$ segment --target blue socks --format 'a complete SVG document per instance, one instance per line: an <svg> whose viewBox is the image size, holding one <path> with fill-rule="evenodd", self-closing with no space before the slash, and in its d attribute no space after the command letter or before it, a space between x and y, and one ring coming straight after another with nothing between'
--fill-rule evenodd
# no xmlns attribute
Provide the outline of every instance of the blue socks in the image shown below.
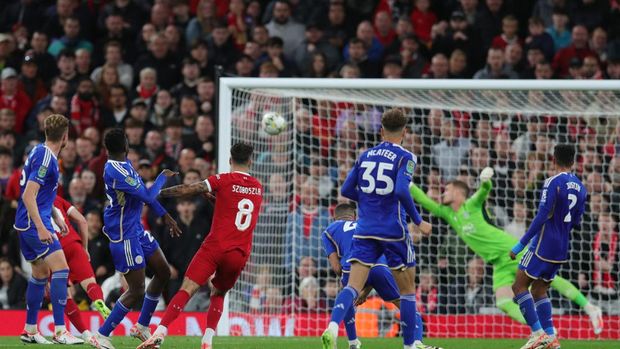
<svg viewBox="0 0 620 349"><path fill-rule="evenodd" d="M38 313L41 307L44 296L45 286L47 282L47 278L39 279L31 277L28 282L26 293L27 314L26 325L36 325L37 323Z"/></svg>
<svg viewBox="0 0 620 349"><path fill-rule="evenodd" d="M99 333L107 337L114 329L125 317L130 310L122 304L120 300L118 300L113 308L109 317L105 321L101 328L99 329Z"/></svg>
<svg viewBox="0 0 620 349"><path fill-rule="evenodd" d="M148 327L150 323L151 318L157 306L159 300L160 294L152 294L146 293L144 299L141 311L139 316L138 323L146 327Z"/></svg>
<svg viewBox="0 0 620 349"><path fill-rule="evenodd" d="M350 341L357 339L356 329L355 324L355 308L354 306L350 306L344 318L346 333L349 340Z"/></svg>
<svg viewBox="0 0 620 349"><path fill-rule="evenodd" d="M535 301L536 310L540 323L542 327L549 336L554 336L555 334L552 318L552 306L549 298L545 297L546 298L539 299Z"/></svg>
<svg viewBox="0 0 620 349"><path fill-rule="evenodd" d="M415 330L414 333L414 341L422 341L423 339L423 321L420 313L416 312Z"/></svg>
<svg viewBox="0 0 620 349"><path fill-rule="evenodd" d="M514 301L518 304L527 324L528 324L534 333L542 329L542 327L538 317L533 299L529 291L526 291L522 293L515 296Z"/></svg>
<svg viewBox="0 0 620 349"><path fill-rule="evenodd" d="M66 305L67 299L67 282L69 271L68 269L62 269L52 273L50 285L50 297L52 305L53 314L55 326L64 326L64 310Z"/></svg>
<svg viewBox="0 0 620 349"><path fill-rule="evenodd" d="M416 297L414 292L413 294L401 295L401 326L404 345L408 346L413 344L415 335L416 325Z"/></svg>
<svg viewBox="0 0 620 349"><path fill-rule="evenodd" d="M335 301L331 317L331 321L337 323L335 324L340 324L343 320L348 311L352 306L354 301L358 296L358 292L353 288L347 285L338 295Z"/></svg>

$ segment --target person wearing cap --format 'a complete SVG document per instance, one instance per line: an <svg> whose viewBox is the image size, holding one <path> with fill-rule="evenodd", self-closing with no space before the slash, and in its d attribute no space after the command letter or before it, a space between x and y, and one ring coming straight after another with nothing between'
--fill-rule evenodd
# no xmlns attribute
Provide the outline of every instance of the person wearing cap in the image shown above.
<svg viewBox="0 0 620 349"><path fill-rule="evenodd" d="M565 78L569 76L569 68L571 59L576 57L582 60L587 56L592 55L596 56L596 53L590 50L588 42L589 38L588 29L582 25L574 25L572 32L572 43L568 46L558 51L553 60L553 65L554 69L560 78Z"/></svg>
<svg viewBox="0 0 620 349"><path fill-rule="evenodd" d="M309 67L312 62L312 57L314 53L321 53L325 56L328 69L329 71L337 64L340 57L339 50L326 40L323 35L323 30L321 26L318 22L311 22L307 24L305 32L305 37L295 49L292 57L297 67L301 69Z"/></svg>
<svg viewBox="0 0 620 349"><path fill-rule="evenodd" d="M29 97L33 103L36 103L47 95L47 89L42 79L38 75L38 65L32 56L25 56L21 65L21 73L19 76L18 88L24 91Z"/></svg>
<svg viewBox="0 0 620 349"><path fill-rule="evenodd" d="M18 88L17 72L13 68L7 67L2 70L0 76L1 80L0 89L0 109L8 108L14 111L16 115L14 131L19 134L23 134L25 121L28 112L32 106L32 102L26 93Z"/></svg>

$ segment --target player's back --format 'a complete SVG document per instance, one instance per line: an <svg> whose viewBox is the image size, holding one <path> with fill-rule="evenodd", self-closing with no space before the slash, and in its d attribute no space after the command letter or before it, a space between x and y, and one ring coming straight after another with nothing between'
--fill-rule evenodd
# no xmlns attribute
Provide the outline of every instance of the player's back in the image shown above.
<svg viewBox="0 0 620 349"><path fill-rule="evenodd" d="M339 258L341 266L343 271L348 271L350 268L350 264L348 261L350 249L353 236L357 223L354 221L336 220L327 227L323 233L323 242L327 255L335 252Z"/></svg>
<svg viewBox="0 0 620 349"><path fill-rule="evenodd" d="M403 240L407 234L406 213L395 192L395 188L399 168L404 164L408 167L408 172L413 173L417 159L414 155L399 145L388 142L383 142L378 145L366 151L361 155L356 164L358 168L358 201L359 217L355 235L364 238L377 238L385 240Z"/></svg>
<svg viewBox="0 0 620 349"><path fill-rule="evenodd" d="M20 186L20 196L16 213L14 228L19 231L25 231L34 227L27 210L23 202L23 194L28 181L33 181L40 185L36 198L39 214L45 226L49 231L53 231L51 220L51 212L57 189L59 173L57 159L53 152L43 144L39 144L30 152L22 170L19 184Z"/></svg>
<svg viewBox="0 0 620 349"><path fill-rule="evenodd" d="M143 227L141 221L142 211L144 204L142 200L136 196L130 194L134 189L144 185L140 176L133 168L129 161L120 161L108 160L105 165L104 170L104 176L105 192L109 202L104 211L104 224L103 233L113 242L118 242L122 240L140 236L143 232Z"/></svg>
<svg viewBox="0 0 620 349"><path fill-rule="evenodd" d="M263 189L261 184L257 179L246 173L240 172L230 172L211 176L205 181L211 192L216 193L216 201L211 230L205 240L219 245L221 249L228 250L239 248L246 253L250 252L252 241L252 234L256 225L262 202Z"/></svg>
<svg viewBox="0 0 620 349"><path fill-rule="evenodd" d="M541 204L539 210L545 208L542 206L547 205L548 214L547 219L539 234L535 236L531 243L531 247L540 258L547 261L560 263L566 261L568 256L571 229L579 225L584 211L587 194L587 190L578 177L571 173L563 172L549 178L544 182L543 191L541 198Z"/></svg>

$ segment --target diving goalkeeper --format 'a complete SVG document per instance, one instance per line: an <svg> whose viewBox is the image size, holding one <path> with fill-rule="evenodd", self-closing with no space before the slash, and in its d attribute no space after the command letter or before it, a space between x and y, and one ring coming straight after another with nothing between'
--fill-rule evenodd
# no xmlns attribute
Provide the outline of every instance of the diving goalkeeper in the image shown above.
<svg viewBox="0 0 620 349"><path fill-rule="evenodd" d="M511 260L507 253L519 240L485 220L483 211L485 202L492 188L491 178L494 173L492 168L487 167L480 174L480 187L473 196L469 197L469 186L462 181L454 180L447 185L442 196L442 204L436 202L430 198L418 187L413 182L410 186L410 192L415 202L436 216L447 222L474 253L493 266L493 290L495 295L497 307L516 321L525 324L525 320L517 304L513 301L514 295L511 287L514 282L519 262L522 256L523 252L519 254L515 260ZM574 286L569 281L557 276L550 286L582 308L589 317L595 334L601 334L603 327L602 314L600 308L590 303L586 297Z"/></svg>

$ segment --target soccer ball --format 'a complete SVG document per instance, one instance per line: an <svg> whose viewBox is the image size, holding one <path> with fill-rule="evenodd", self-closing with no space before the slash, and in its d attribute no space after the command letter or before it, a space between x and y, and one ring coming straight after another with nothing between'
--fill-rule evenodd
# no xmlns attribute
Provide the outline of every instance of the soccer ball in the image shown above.
<svg viewBox="0 0 620 349"><path fill-rule="evenodd" d="M265 133L272 135L277 135L284 131L286 127L286 120L279 113L275 112L266 112L262 118L262 127Z"/></svg>

